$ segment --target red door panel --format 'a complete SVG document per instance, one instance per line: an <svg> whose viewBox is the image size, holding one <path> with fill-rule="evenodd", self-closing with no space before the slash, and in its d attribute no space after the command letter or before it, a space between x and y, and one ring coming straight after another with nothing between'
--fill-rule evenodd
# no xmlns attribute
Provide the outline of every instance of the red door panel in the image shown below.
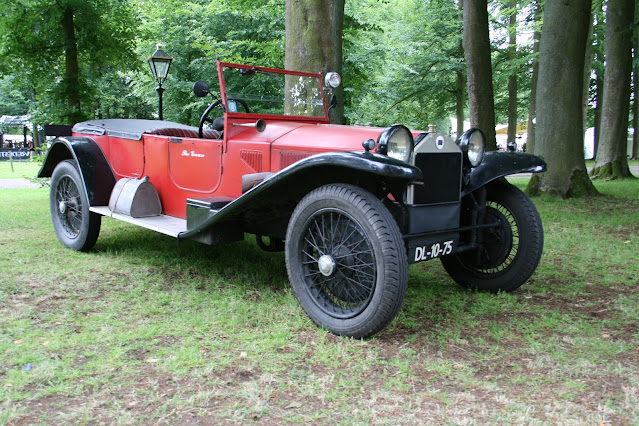
<svg viewBox="0 0 639 426"><path fill-rule="evenodd" d="M220 183L221 173L222 142L202 139L182 139L172 138L168 144L169 148L169 169L170 177L175 186L183 190L198 192L205 194L215 191Z"/></svg>
<svg viewBox="0 0 639 426"><path fill-rule="evenodd" d="M118 179L122 177L135 178L139 178L143 176L144 168L144 152L142 140L123 139L114 137L109 137L109 158L111 166Z"/></svg>

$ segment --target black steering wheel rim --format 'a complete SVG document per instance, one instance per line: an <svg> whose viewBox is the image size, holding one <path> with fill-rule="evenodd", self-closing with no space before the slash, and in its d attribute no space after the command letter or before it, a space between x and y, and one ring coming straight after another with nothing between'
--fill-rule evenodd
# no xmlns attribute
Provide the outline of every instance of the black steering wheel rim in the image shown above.
<svg viewBox="0 0 639 426"><path fill-rule="evenodd" d="M213 123L214 120L209 119L208 116L213 109L218 106L222 104L222 100L218 99L213 103L209 105L202 115L199 123L198 134L198 138L203 138L203 126L205 122ZM247 103L243 99L237 98L230 98L227 100L232 100L237 102L241 104L244 109L246 113L251 113Z"/></svg>

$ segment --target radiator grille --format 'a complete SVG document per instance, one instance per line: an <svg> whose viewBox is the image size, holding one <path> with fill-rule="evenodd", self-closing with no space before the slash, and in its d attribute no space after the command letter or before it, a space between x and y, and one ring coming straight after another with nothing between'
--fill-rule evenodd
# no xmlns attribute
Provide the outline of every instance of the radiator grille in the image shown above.
<svg viewBox="0 0 639 426"><path fill-rule="evenodd" d="M461 165L462 157L459 152L452 152L450 153L417 153L415 159L415 166L421 169L424 177L424 185L415 185L413 204L428 204L459 201L461 186Z"/></svg>

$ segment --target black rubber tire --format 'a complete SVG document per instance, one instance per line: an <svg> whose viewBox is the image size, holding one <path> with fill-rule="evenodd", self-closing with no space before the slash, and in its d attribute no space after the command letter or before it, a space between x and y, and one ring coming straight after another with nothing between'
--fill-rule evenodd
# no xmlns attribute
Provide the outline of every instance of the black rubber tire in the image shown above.
<svg viewBox="0 0 639 426"><path fill-rule="evenodd" d="M498 220L503 224L486 234L486 241L480 252L473 251L442 257L441 262L448 273L460 286L493 292L505 291L509 292L518 288L527 281L537 268L543 251L543 229L541 220L533 203L522 191L510 184L502 182L492 182L487 188L487 222Z"/></svg>
<svg viewBox="0 0 639 426"><path fill-rule="evenodd" d="M54 169L50 183L50 208L54 229L60 242L67 247L77 251L87 251L94 246L99 235L101 223L101 214L91 213L89 203L81 176L74 162L67 160L59 163Z"/></svg>
<svg viewBox="0 0 639 426"><path fill-rule="evenodd" d="M366 338L378 332L391 322L400 310L406 293L408 267L406 250L400 231L393 217L384 205L371 194L353 185L334 184L321 187L307 194L298 204L291 217L287 231L285 249L288 275L296 297L308 316L318 325L336 334L359 338ZM324 272L318 266L323 258Z"/></svg>

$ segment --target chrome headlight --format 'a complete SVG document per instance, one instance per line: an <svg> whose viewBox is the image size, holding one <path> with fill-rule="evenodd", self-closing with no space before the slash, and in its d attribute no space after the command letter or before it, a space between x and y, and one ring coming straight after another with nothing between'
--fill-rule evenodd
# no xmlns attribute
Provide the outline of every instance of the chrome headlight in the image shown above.
<svg viewBox="0 0 639 426"><path fill-rule="evenodd" d="M464 157L464 161L468 166L477 167L482 161L484 156L486 143L484 134L480 129L472 128L463 133L461 137L456 142L458 146L462 149Z"/></svg>
<svg viewBox="0 0 639 426"><path fill-rule="evenodd" d="M379 153L397 159L407 162L409 162L412 156L414 147L414 142L413 137L409 129L402 125L392 125L381 133L377 141Z"/></svg>
<svg viewBox="0 0 639 426"><path fill-rule="evenodd" d="M341 83L341 76L336 72L330 72L326 74L325 79L325 86L332 88L337 88Z"/></svg>

